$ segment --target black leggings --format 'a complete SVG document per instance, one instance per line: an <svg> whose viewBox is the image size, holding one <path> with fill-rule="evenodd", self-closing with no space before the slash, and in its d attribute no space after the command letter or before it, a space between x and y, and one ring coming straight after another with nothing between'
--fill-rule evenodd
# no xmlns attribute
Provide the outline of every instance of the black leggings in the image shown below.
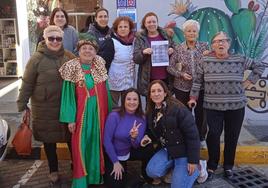
<svg viewBox="0 0 268 188"><path fill-rule="evenodd" d="M58 170L58 160L56 151L57 147L56 149L56 143L43 143L44 145L44 149L47 157L49 168L50 173L55 172L59 171ZM70 152L71 154L71 142L68 142L67 144Z"/></svg>
<svg viewBox="0 0 268 188"><path fill-rule="evenodd" d="M116 180L114 179L114 175L110 175L113 170L113 164L106 153L105 154L105 173L104 178L105 186L108 188L125 188L127 183L127 161L133 161L138 160L142 162L141 171L141 173L145 179L145 180L149 181L152 179L148 177L146 173L146 168L147 164L151 158L154 154L155 153L155 149L153 148L152 144L149 144L149 145L145 147L141 147L137 149L131 149L130 154L130 158L126 161L119 161L121 165L122 165L124 169L123 176L122 180Z"/></svg>

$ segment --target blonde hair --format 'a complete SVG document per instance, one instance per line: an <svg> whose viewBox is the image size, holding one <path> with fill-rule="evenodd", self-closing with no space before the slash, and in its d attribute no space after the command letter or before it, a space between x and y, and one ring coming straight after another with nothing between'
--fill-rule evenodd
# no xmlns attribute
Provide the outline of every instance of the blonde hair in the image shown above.
<svg viewBox="0 0 268 188"><path fill-rule="evenodd" d="M59 34L62 38L64 33L61 28L55 25L50 25L44 29L43 36L45 38L47 38L49 33L54 32L60 33Z"/></svg>

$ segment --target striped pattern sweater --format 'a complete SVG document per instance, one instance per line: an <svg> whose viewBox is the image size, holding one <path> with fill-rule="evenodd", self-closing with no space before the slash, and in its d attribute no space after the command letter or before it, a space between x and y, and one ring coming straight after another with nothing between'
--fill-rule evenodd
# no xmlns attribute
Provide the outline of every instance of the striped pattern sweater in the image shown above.
<svg viewBox="0 0 268 188"><path fill-rule="evenodd" d="M196 72L196 76L194 79L192 88L190 94L191 98L197 99L200 91L200 87L204 84L204 100L203 104L204 108L208 109L224 111L227 110L234 110L245 107L247 101L242 83L243 83L244 71L248 69L252 71L247 79L255 84L265 69L260 62L255 62L251 59L243 57L239 55L231 55L226 59L219 59L213 56L205 56L202 60L202 62L198 64Z"/></svg>

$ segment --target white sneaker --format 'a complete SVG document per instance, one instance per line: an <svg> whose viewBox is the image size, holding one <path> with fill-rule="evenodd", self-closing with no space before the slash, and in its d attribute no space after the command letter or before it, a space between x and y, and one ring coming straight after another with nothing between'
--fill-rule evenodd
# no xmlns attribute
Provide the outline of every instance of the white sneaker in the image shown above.
<svg viewBox="0 0 268 188"><path fill-rule="evenodd" d="M207 148L206 141L204 140L202 141L200 141L200 148L202 149L206 149Z"/></svg>
<svg viewBox="0 0 268 188"><path fill-rule="evenodd" d="M208 178L208 174L206 168L207 168L207 164L206 160L200 160L199 165L200 163L201 170L200 168L200 173L197 179L197 182L200 184L204 183L207 179Z"/></svg>

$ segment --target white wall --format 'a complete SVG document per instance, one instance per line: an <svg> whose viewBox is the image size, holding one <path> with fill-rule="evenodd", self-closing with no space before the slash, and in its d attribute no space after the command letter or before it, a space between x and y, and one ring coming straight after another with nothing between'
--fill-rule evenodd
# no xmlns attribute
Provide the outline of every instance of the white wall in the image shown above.
<svg viewBox="0 0 268 188"><path fill-rule="evenodd" d="M17 27L18 35L18 40L19 38L18 44L16 47L17 55L17 59L19 75L21 76L23 72L24 68L27 63L27 62L30 57L29 44L29 40L28 23L27 14L26 1L16 0L17 13L17 17L18 29Z"/></svg>

